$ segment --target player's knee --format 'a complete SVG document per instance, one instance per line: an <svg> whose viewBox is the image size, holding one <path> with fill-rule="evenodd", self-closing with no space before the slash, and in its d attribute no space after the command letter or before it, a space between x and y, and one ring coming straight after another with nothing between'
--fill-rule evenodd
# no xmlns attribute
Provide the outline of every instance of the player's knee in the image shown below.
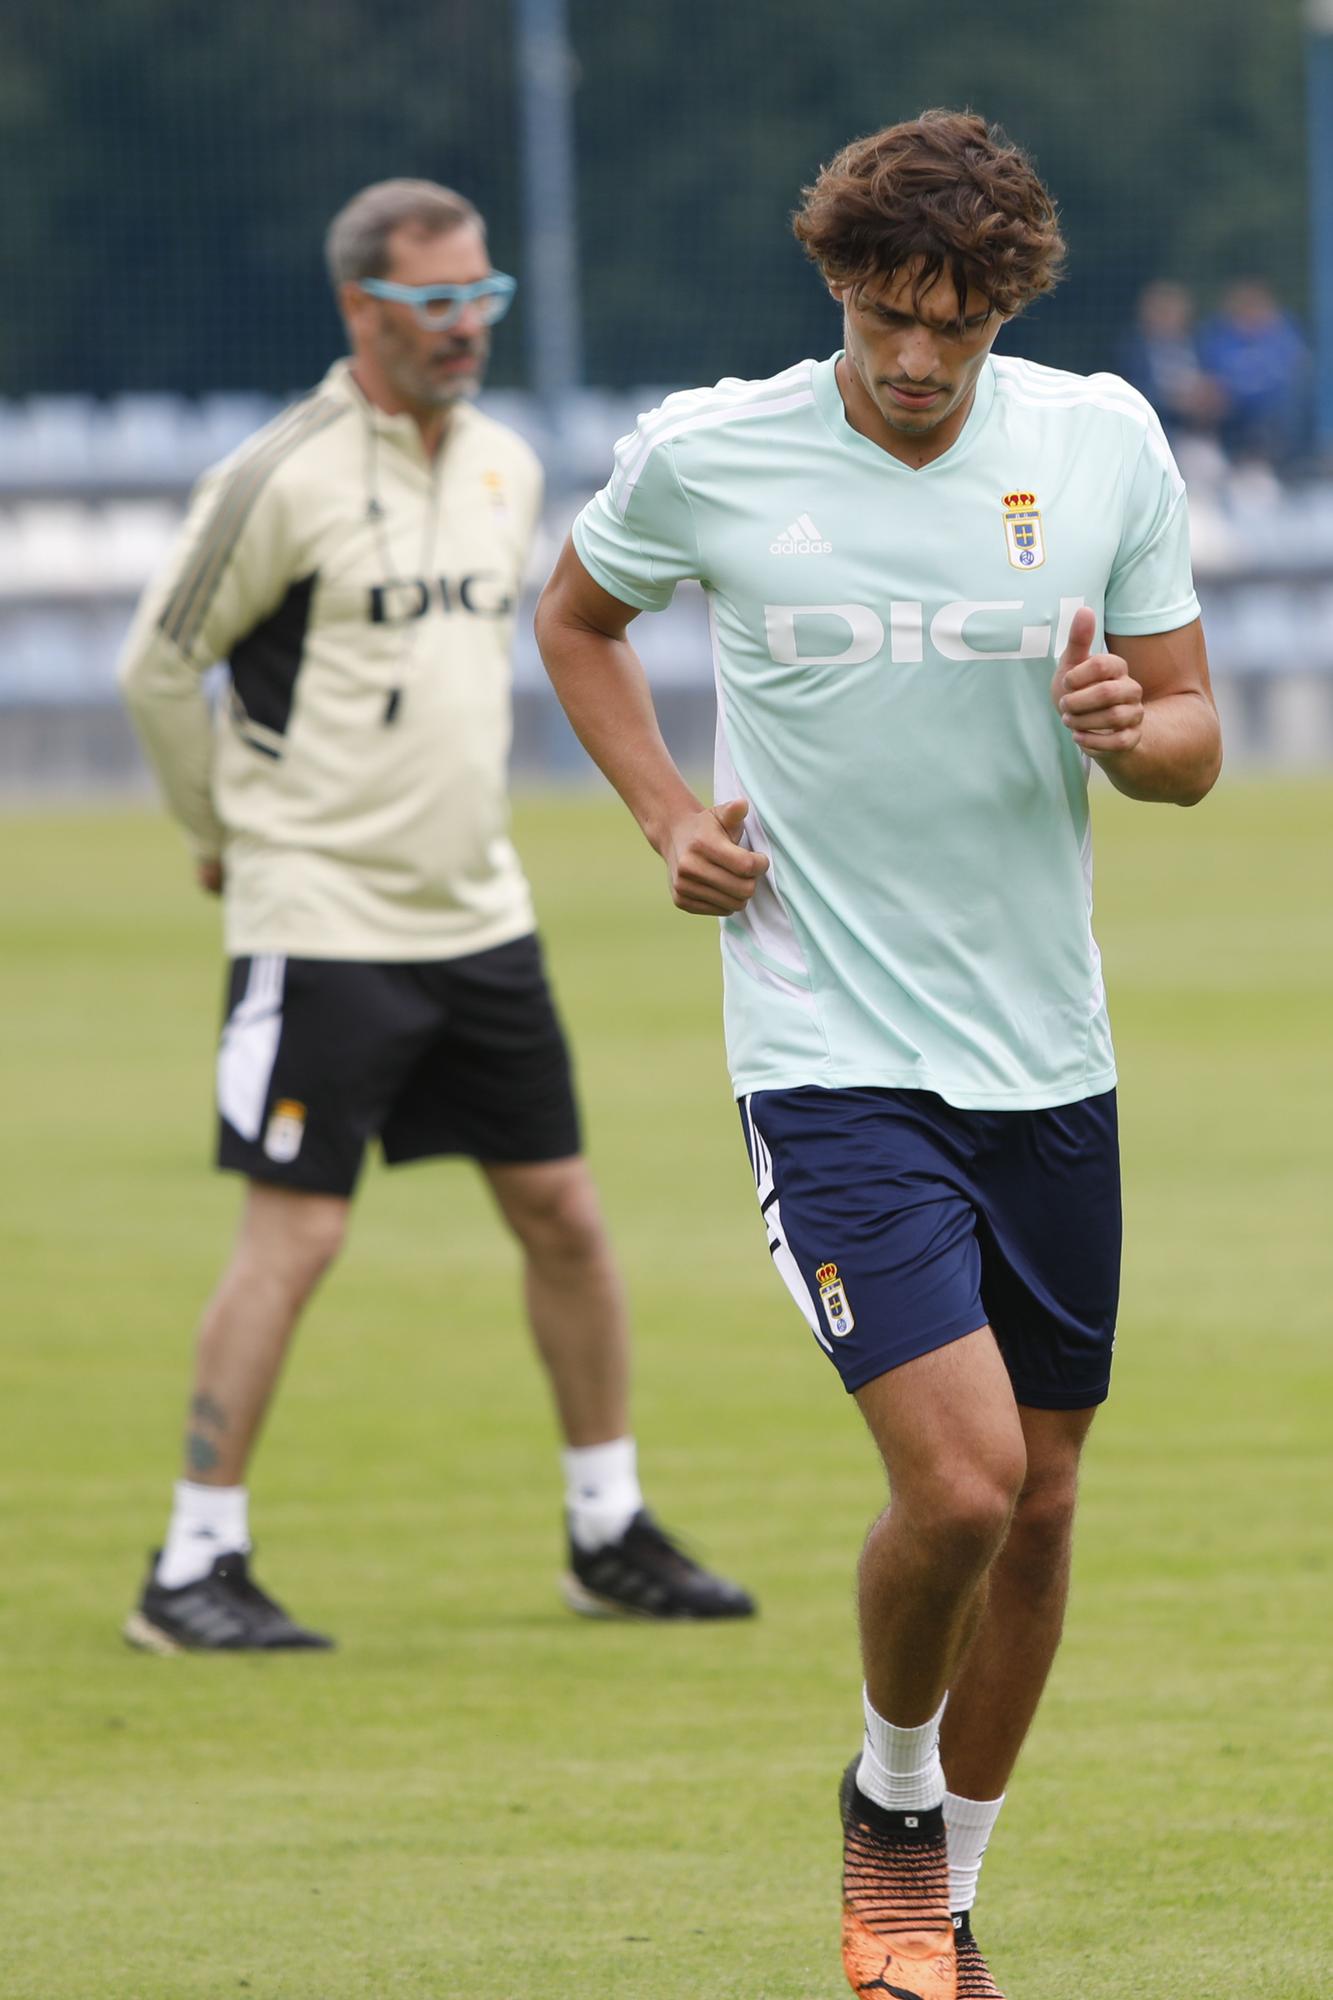
<svg viewBox="0 0 1333 2000"><path fill-rule="evenodd" d="M950 1565L970 1566L990 1560L1008 1536L1022 1484L1023 1466L1020 1456L999 1452L988 1459L957 1465L940 1474L925 1501L923 1531L928 1541Z"/></svg>
<svg viewBox="0 0 1333 2000"><path fill-rule="evenodd" d="M578 1263L599 1255L604 1247L604 1230L599 1205L590 1179L584 1174L571 1174L537 1187L511 1215L513 1226L529 1255L543 1262Z"/></svg>
<svg viewBox="0 0 1333 2000"><path fill-rule="evenodd" d="M342 1249L346 1235L347 1223L345 1214L322 1217L311 1226L304 1240L304 1250L309 1263L321 1274L336 1258Z"/></svg>
<svg viewBox="0 0 1333 2000"><path fill-rule="evenodd" d="M1077 1482L1072 1474L1043 1480L1025 1485L1016 1505L1010 1536L1010 1545L1014 1555L1042 1567L1048 1567L1066 1546L1071 1536L1077 1501Z"/></svg>
<svg viewBox="0 0 1333 2000"><path fill-rule="evenodd" d="M1002 1544L1009 1530L1016 1496L1006 1481L978 1478L957 1484L946 1496L937 1517L937 1533L962 1554L973 1552L981 1556L991 1555Z"/></svg>
<svg viewBox="0 0 1333 2000"><path fill-rule="evenodd" d="M310 1196L290 1203L283 1214L281 1229L268 1232L263 1246L267 1263L294 1289L303 1293L311 1287L337 1257L345 1240L348 1212L346 1202Z"/></svg>

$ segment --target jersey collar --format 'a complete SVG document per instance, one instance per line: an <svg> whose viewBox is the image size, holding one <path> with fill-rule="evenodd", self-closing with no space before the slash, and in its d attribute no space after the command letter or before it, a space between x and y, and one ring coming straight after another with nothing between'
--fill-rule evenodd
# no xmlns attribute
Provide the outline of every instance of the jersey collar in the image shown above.
<svg viewBox="0 0 1333 2000"><path fill-rule="evenodd" d="M834 373L843 351L813 365L812 382L817 408L838 444L893 474L916 480L950 468L972 453L984 432L997 394L994 359L989 355L977 379L973 404L963 429L949 450L919 469L910 468L850 425Z"/></svg>
<svg viewBox="0 0 1333 2000"><path fill-rule="evenodd" d="M364 421L381 436L401 446L409 455L425 464L427 460L416 423L408 413L390 413L371 402L362 391L353 376L351 358L344 357L335 361L328 370L321 386L324 392L333 394L348 402L362 414ZM452 411L445 447L470 423L473 412L472 404L461 398Z"/></svg>

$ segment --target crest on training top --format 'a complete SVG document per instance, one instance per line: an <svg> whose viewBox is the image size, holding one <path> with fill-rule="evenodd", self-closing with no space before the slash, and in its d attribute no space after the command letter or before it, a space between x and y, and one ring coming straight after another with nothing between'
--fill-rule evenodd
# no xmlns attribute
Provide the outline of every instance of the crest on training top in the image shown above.
<svg viewBox="0 0 1333 2000"><path fill-rule="evenodd" d="M835 1337L844 1337L852 1331L855 1321L835 1263L825 1263L818 1268L816 1275L822 1305L831 1330Z"/></svg>
<svg viewBox="0 0 1333 2000"><path fill-rule="evenodd" d="M1041 516L1034 493L1015 490L1003 498L1004 522L1008 559L1011 566L1024 570L1033 569L1044 564L1046 554Z"/></svg>

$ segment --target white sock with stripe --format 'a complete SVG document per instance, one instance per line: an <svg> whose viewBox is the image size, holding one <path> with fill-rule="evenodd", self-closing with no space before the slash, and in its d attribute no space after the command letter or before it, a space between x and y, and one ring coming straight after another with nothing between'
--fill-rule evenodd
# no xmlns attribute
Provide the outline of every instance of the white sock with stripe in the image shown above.
<svg viewBox="0 0 1333 2000"><path fill-rule="evenodd" d="M197 1581L207 1574L217 1556L230 1552L249 1552L248 1511L248 1490L245 1486L219 1487L181 1480L175 1484L173 1508L165 1543L156 1568L156 1582L172 1590Z"/></svg>
<svg viewBox="0 0 1333 2000"><path fill-rule="evenodd" d="M947 1834L951 1913L969 1912L974 1906L982 1861L1005 1796L989 1801L974 1801L945 1790L944 1812Z"/></svg>
<svg viewBox="0 0 1333 2000"><path fill-rule="evenodd" d="M933 1717L920 1726L901 1729L878 1714L863 1687L865 1735L857 1782L862 1794L888 1811L909 1811L940 1806L946 1787L939 1752L939 1732L948 1696Z"/></svg>

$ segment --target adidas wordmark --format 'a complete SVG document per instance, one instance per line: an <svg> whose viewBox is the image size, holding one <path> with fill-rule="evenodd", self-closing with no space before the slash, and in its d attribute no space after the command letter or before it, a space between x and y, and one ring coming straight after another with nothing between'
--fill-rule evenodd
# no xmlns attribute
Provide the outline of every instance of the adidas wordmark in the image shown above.
<svg viewBox="0 0 1333 2000"><path fill-rule="evenodd" d="M807 514L802 514L776 539L770 545L770 553L785 555L812 555L832 553L832 543L822 538L818 529Z"/></svg>

